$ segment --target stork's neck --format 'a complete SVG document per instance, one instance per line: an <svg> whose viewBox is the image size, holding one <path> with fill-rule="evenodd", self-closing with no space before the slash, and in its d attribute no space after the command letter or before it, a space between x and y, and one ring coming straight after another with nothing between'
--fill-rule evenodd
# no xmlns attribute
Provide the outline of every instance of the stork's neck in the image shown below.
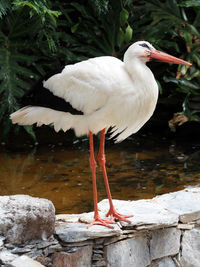
<svg viewBox="0 0 200 267"><path fill-rule="evenodd" d="M133 84L135 88L139 88L143 93L143 98L146 97L147 101L147 102L153 100L154 104L156 104L158 96L158 86L155 79L153 74L150 69L146 66L146 63L139 58L138 57L134 57L130 58L131 57L126 57L125 53L124 62L126 70L129 74L133 82Z"/></svg>
<svg viewBox="0 0 200 267"><path fill-rule="evenodd" d="M131 77L133 81L140 81L143 83L144 83L146 79L147 83L151 82L154 83L155 79L153 74L149 68L147 67L145 62L139 58L137 57L129 58L131 57L126 56L126 54L125 53L124 59L125 67L127 71Z"/></svg>

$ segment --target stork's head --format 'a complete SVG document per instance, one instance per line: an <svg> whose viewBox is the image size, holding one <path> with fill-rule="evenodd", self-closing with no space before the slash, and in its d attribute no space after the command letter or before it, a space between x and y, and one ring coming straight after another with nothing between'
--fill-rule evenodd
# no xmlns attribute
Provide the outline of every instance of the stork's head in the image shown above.
<svg viewBox="0 0 200 267"><path fill-rule="evenodd" d="M136 42L129 47L127 51L128 56L132 58L138 58L145 63L153 59L154 59L165 62L177 64L188 65L192 65L192 64L188 62L170 55L168 54L155 49L149 42L145 41L139 41L137 42Z"/></svg>

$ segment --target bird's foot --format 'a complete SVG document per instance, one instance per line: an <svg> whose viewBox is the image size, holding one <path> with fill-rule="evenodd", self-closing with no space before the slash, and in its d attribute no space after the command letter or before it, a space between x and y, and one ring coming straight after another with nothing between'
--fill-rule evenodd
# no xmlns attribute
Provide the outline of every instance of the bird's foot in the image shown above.
<svg viewBox="0 0 200 267"><path fill-rule="evenodd" d="M114 223L117 221L124 221L128 223L131 223L131 221L125 218L129 218L134 216L132 215L123 215L117 212L114 208L110 208L110 209L107 214L106 216L108 216L106 217L110 216L110 220Z"/></svg>
<svg viewBox="0 0 200 267"><path fill-rule="evenodd" d="M88 226L88 228L94 225L100 225L113 229L113 228L114 227L109 224L113 224L116 222L112 220L106 220L99 217L96 217Z"/></svg>

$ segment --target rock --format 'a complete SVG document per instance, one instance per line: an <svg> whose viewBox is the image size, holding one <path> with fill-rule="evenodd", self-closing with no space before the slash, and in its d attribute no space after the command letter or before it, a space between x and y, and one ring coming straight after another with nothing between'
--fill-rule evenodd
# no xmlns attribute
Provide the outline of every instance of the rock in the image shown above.
<svg viewBox="0 0 200 267"><path fill-rule="evenodd" d="M109 267L140 267L144 267L150 264L150 257L149 253L148 240L147 236L144 234L139 236L135 236L135 238L130 239L126 239L109 245L105 247L105 251L106 259L107 262Z"/></svg>
<svg viewBox="0 0 200 267"><path fill-rule="evenodd" d="M59 223L56 227L56 234L59 238L61 240L66 243L71 243L83 241L90 239L93 239L98 238L104 236L104 237L109 236L120 235L121 231L119 227L115 224L113 229L97 225L93 226L89 229L87 224L79 223Z"/></svg>
<svg viewBox="0 0 200 267"><path fill-rule="evenodd" d="M97 261L93 263L92 262L92 267L107 267L106 262L103 260L99 260L101 261Z"/></svg>
<svg viewBox="0 0 200 267"><path fill-rule="evenodd" d="M183 230L190 230L194 228L196 226L193 224L185 224L181 223L179 224L178 224L177 228Z"/></svg>
<svg viewBox="0 0 200 267"><path fill-rule="evenodd" d="M54 233L55 223L55 209L51 201L46 199L36 198L25 195L16 195L12 196L0 196L0 215L1 213L0 222L0 234L6 237L7 241L13 244L20 244L26 242L27 240L40 239L45 239L50 236Z"/></svg>
<svg viewBox="0 0 200 267"><path fill-rule="evenodd" d="M18 257L17 255L12 254L9 250L5 249L3 249L0 253L0 263L4 264L8 264Z"/></svg>
<svg viewBox="0 0 200 267"><path fill-rule="evenodd" d="M1 236L0 237L0 250L4 245L4 243L5 237Z"/></svg>
<svg viewBox="0 0 200 267"><path fill-rule="evenodd" d="M55 218L53 205L50 201L24 196L0 197L0 241L0 266L13 267L45 267L134 267L173 267L177 266L188 267L200 267L200 263L200 217L200 188L189 189L164 195L149 200L129 201L114 200L114 205L119 212L123 214L134 215L131 219L131 223L119 222L111 229L101 226L96 225L89 228L87 223L93 221L93 212L89 213L57 216L55 235L41 239L43 237L48 236L48 219L43 216L51 216L50 225ZM108 200L100 201L99 208L101 213L101 217L105 216L108 209ZM39 240L37 235L35 227L39 233ZM8 219L6 221L6 211L8 215Z"/></svg>
<svg viewBox="0 0 200 267"><path fill-rule="evenodd" d="M157 260L151 263L152 264L148 267L177 267L177 266L174 262L171 257L167 257L160 260Z"/></svg>
<svg viewBox="0 0 200 267"><path fill-rule="evenodd" d="M28 246L24 246L26 247L17 247L11 250L12 253L15 254L22 254L30 252L33 248Z"/></svg>
<svg viewBox="0 0 200 267"><path fill-rule="evenodd" d="M125 222L121 222L123 229L139 229L137 230L146 229L155 229L157 228L173 226L178 224L178 215L165 209L161 206L152 200L125 201L119 200L114 200L114 205L117 211L120 213L127 215L132 215L134 216L128 219L132 222L129 224ZM98 205L100 211L105 213L107 212L109 207L108 200L104 199Z"/></svg>
<svg viewBox="0 0 200 267"><path fill-rule="evenodd" d="M43 241L41 241L41 242L37 244L37 248L39 249L43 249L53 245L57 245L58 243L58 241L56 240L51 241L47 240Z"/></svg>
<svg viewBox="0 0 200 267"><path fill-rule="evenodd" d="M54 253L53 258L53 266L58 267L87 267L91 266L92 248L92 246L85 246L77 249L77 251L73 253L61 252Z"/></svg>
<svg viewBox="0 0 200 267"><path fill-rule="evenodd" d="M100 254L98 254L94 253L92 257L92 260L96 261L101 260L102 260L103 256Z"/></svg>
<svg viewBox="0 0 200 267"><path fill-rule="evenodd" d="M104 246L110 245L110 244L118 242L118 241L126 239L127 236L125 235L119 235L121 236L117 236L106 238L104 242Z"/></svg>
<svg viewBox="0 0 200 267"><path fill-rule="evenodd" d="M184 190L162 195L157 197L153 199L156 203L162 206L163 208L167 209L172 212L177 214L179 217L179 221L183 222L181 223L186 223L194 221L200 219L200 211L199 207L200 199L200 188L194 187L196 188L188 188Z"/></svg>
<svg viewBox="0 0 200 267"><path fill-rule="evenodd" d="M103 254L103 250L99 249L95 249L94 247L93 252L93 253L98 254Z"/></svg>
<svg viewBox="0 0 200 267"><path fill-rule="evenodd" d="M45 248L43 252L45 256L47 256L56 252L61 251L63 250L62 246L59 244L55 244L57 245L52 245L46 248L46 250Z"/></svg>
<svg viewBox="0 0 200 267"><path fill-rule="evenodd" d="M40 263L39 262L32 259L25 255L19 257L13 261L12 262L10 265L10 267L23 267L21 266L26 267L46 267Z"/></svg>
<svg viewBox="0 0 200 267"><path fill-rule="evenodd" d="M69 222L74 223L79 222L79 220L80 214L59 214L57 215L56 216L56 221L65 222Z"/></svg>
<svg viewBox="0 0 200 267"><path fill-rule="evenodd" d="M33 249L32 251L26 254L27 256L33 259L35 259L37 257L42 255L43 254L43 250L39 249L41 250Z"/></svg>
<svg viewBox="0 0 200 267"><path fill-rule="evenodd" d="M157 259L168 256L174 255L179 253L180 247L180 243L181 231L175 228L176 227L170 227L172 228L168 228L155 230L151 232L150 241L150 252L151 260Z"/></svg>
<svg viewBox="0 0 200 267"><path fill-rule="evenodd" d="M42 255L38 256L34 259L45 266L49 266L51 263L52 262L50 258L43 256L45 255Z"/></svg>
<svg viewBox="0 0 200 267"><path fill-rule="evenodd" d="M198 227L199 228L195 228L189 231L185 231L183 235L182 242L182 252L180 256L180 260L181 266L188 267L199 267L200 265L200 228Z"/></svg>

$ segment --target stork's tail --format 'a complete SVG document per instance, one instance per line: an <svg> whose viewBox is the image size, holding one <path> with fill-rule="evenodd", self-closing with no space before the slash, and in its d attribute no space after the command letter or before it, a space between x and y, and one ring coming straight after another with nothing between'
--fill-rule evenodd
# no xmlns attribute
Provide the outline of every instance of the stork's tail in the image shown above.
<svg viewBox="0 0 200 267"><path fill-rule="evenodd" d="M14 124L25 125L31 125L36 123L38 127L39 126L43 125L48 125L52 124L57 132L62 129L64 131L66 131L74 127L74 124L77 116L74 116L69 113L58 111L48 108L36 106L26 106L11 114L10 118Z"/></svg>

